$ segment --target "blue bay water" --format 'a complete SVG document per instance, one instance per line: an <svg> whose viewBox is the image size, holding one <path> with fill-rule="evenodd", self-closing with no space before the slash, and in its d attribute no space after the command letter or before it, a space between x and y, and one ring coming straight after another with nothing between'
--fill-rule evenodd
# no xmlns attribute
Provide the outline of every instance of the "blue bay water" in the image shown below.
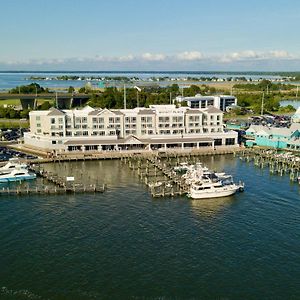
<svg viewBox="0 0 300 300"><path fill-rule="evenodd" d="M80 169L88 179L91 174L98 174L99 180L108 184L108 191L102 194L50 196L4 197L0 198L0 299L7 299L295 299L300 299L299 281L300 277L300 190L298 184L291 184L287 176L271 176L267 169L259 169L230 156L218 156L201 159L211 168L233 174L236 180L241 179L246 183L246 191L231 197L211 200L193 200L183 197L152 199L143 184L139 183L137 175L118 161L74 163L71 169L77 177ZM65 165L48 167L67 169Z"/></svg>

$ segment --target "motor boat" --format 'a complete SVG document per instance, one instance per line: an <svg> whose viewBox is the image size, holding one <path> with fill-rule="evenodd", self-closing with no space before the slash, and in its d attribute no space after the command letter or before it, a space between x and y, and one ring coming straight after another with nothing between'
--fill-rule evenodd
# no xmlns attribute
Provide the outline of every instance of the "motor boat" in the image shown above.
<svg viewBox="0 0 300 300"><path fill-rule="evenodd" d="M27 169L28 166L25 164L19 162L19 160L14 159L10 159L4 166L0 167L0 173L8 171L15 169Z"/></svg>
<svg viewBox="0 0 300 300"><path fill-rule="evenodd" d="M36 178L36 174L32 173L28 173L30 172L26 169L22 169L16 169L4 171L0 174L0 183L4 183L18 181L27 180L31 180Z"/></svg>
<svg viewBox="0 0 300 300"><path fill-rule="evenodd" d="M190 198L197 199L213 198L230 196L234 194L238 191L243 191L244 187L244 184L242 183L237 184L232 181L226 182L225 182L221 180L214 181L208 178L206 178L206 179L195 182L191 185L189 194L188 195Z"/></svg>

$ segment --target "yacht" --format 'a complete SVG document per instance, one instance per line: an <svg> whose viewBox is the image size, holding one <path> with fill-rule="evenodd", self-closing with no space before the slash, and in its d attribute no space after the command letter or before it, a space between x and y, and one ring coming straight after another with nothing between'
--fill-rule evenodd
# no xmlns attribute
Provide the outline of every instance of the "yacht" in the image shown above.
<svg viewBox="0 0 300 300"><path fill-rule="evenodd" d="M28 173L30 172L26 169L22 169L22 168L20 169L16 169L4 171L1 173L0 174L0 183L4 183L16 181L27 180L35 179L36 178L36 174L32 173Z"/></svg>
<svg viewBox="0 0 300 300"><path fill-rule="evenodd" d="M203 179L199 181L192 184L190 188L190 191L188 195L190 198L197 199L213 198L230 196L234 194L238 191L243 191L244 187L244 183L235 184L233 181L213 180L209 178L205 179Z"/></svg>

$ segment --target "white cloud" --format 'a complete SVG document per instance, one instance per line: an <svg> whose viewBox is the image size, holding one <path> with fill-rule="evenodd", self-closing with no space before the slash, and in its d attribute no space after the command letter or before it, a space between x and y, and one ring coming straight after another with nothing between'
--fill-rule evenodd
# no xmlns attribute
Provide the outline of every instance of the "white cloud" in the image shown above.
<svg viewBox="0 0 300 300"><path fill-rule="evenodd" d="M179 60L186 60L190 61L203 59L204 57L201 52L197 51L186 51L181 53L180 53L176 55L176 58Z"/></svg>
<svg viewBox="0 0 300 300"><path fill-rule="evenodd" d="M162 61L166 59L166 55L162 54L155 54L149 53L145 53L141 55L142 60L149 61Z"/></svg>
<svg viewBox="0 0 300 300"><path fill-rule="evenodd" d="M275 50L264 52L260 52L251 50L247 50L245 51L229 53L219 56L217 56L217 60L223 63L230 63L236 61L263 60L282 59L286 59L297 58L297 57L290 54L286 51L282 50Z"/></svg>
<svg viewBox="0 0 300 300"><path fill-rule="evenodd" d="M199 51L185 51L173 54L153 53L147 52L137 55L131 54L116 56L107 56L99 54L92 57L47 58L42 58L18 60L7 59L0 61L0 68L4 70L15 69L21 70L32 69L48 70L49 69L60 69L64 70L71 69L94 69L96 70L105 69L109 70L110 68L116 70L126 69L137 69L150 68L159 70L164 69L186 69L193 70L191 69L203 70L210 67L216 69L240 67L244 66L248 68L250 67L263 69L267 65L277 67L292 66L295 68L300 65L300 53L296 55L283 50L258 51L252 50L238 51L222 54L217 54L203 53Z"/></svg>

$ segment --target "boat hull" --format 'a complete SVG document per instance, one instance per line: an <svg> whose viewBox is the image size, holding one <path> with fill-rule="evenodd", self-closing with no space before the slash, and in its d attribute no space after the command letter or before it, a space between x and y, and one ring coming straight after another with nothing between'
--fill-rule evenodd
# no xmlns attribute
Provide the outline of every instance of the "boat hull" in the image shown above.
<svg viewBox="0 0 300 300"><path fill-rule="evenodd" d="M12 177L0 178L0 183L14 182L16 181L31 180L36 178L36 175L29 175L25 176L18 176Z"/></svg>

